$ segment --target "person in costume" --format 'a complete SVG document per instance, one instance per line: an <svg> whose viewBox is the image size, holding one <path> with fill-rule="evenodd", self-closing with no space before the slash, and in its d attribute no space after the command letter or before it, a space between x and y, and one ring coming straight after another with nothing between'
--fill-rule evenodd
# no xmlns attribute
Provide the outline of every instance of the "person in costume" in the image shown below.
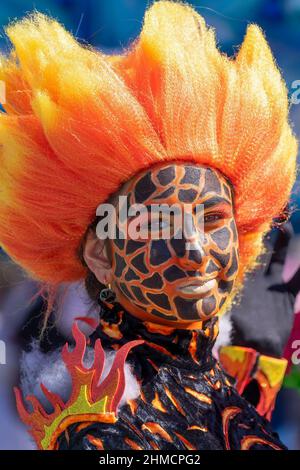
<svg viewBox="0 0 300 470"><path fill-rule="evenodd" d="M10 57L1 59L0 77L7 85L6 113L0 116L1 166L0 221L0 241L6 252L34 278L43 282L49 293L49 307L55 291L61 283L85 280L89 294L100 303L100 319L93 335L87 341L76 322L73 329L75 344L73 348L64 347L60 355L70 377L68 398L63 398L51 387L40 386L53 409L47 410L34 395L24 401L20 389L16 390L18 410L40 449L284 449L283 445L266 420L234 388L213 356L212 349L218 333L218 317L231 307L233 298L241 290L246 273L253 269L263 248L262 241L274 218L284 212L295 177L297 144L288 121L288 101L286 88L261 30L255 25L249 26L243 43L235 58L229 58L217 50L214 33L191 7L176 2L158 1L147 10L141 34L131 47L120 56L109 56L81 45L56 22L38 13L8 27L7 33L14 47ZM178 204L185 216L189 228L182 238L176 237L176 226L171 223L171 238L160 237L164 224L164 216L154 220L145 217L144 224L157 232L155 238L132 238L129 230L121 237L121 211L116 214L117 238L103 240L96 235L101 218L95 213L100 204L109 202L115 205L119 196L124 196L128 207L141 203L148 208L157 203ZM129 217L128 228L137 221Z"/></svg>

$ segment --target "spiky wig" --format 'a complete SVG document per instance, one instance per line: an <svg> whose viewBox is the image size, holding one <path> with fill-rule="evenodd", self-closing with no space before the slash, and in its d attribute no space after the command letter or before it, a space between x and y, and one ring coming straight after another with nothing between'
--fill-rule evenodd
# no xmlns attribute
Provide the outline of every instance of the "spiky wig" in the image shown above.
<svg viewBox="0 0 300 470"><path fill-rule="evenodd" d="M269 228L273 218L281 212L286 204L295 178L297 145L288 121L288 102L286 88L261 30L255 25L250 25L243 43L235 58L230 58L218 52L213 30L207 28L203 19L190 6L168 1L158 1L148 9L140 36L131 47L120 56L109 56L81 45L58 23L38 13L8 27L7 33L14 47L10 57L1 59L0 78L5 81L7 92L6 112L0 115L1 168L0 177L0 241L5 250L34 277L52 284L84 278L86 273L77 256L78 246L88 226L94 218L97 206L117 190L121 184L138 172L156 163L171 160L193 161L219 170L232 182L235 195L235 212L240 244L240 265L239 278L252 267L262 248L262 237Z"/></svg>

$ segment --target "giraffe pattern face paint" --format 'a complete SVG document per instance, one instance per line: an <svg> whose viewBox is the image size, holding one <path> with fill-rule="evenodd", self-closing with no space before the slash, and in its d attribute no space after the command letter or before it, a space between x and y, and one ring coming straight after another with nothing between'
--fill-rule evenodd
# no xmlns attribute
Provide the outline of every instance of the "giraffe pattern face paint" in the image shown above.
<svg viewBox="0 0 300 470"><path fill-rule="evenodd" d="M147 217L146 224L152 223L151 228L155 232L155 223L159 234L154 238L133 240L127 235L124 240L120 238L109 240L113 271L113 286L122 305L122 300L141 312L146 312L153 320L158 318L173 322L187 322L203 320L217 314L228 298L232 290L238 269L238 235L234 218L232 194L230 184L220 173L212 169L193 164L179 163L171 163L152 168L133 178L121 194L127 196L127 206L142 204L149 207L153 204L164 204L180 206L189 226L189 234L177 240L175 228L169 239L164 239L160 237L164 221L161 217L156 221ZM195 210L201 204L203 208L200 218L203 226L199 231L199 214ZM193 249L189 249L187 243L193 241ZM133 221L129 219L128 228Z"/></svg>

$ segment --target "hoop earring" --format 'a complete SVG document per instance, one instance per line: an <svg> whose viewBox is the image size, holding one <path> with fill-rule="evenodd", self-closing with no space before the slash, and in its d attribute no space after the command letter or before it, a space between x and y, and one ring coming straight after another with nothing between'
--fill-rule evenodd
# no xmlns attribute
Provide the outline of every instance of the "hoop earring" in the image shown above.
<svg viewBox="0 0 300 470"><path fill-rule="evenodd" d="M116 296L115 292L111 289L111 285L109 283L108 287L103 288L100 292L99 297L100 301L103 301L111 303L115 302Z"/></svg>

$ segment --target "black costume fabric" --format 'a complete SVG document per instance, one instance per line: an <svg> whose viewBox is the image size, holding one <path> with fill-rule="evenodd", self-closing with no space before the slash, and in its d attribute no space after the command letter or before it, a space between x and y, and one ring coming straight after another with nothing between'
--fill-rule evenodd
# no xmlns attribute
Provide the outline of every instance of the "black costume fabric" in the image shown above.
<svg viewBox="0 0 300 470"><path fill-rule="evenodd" d="M121 450L129 449L152 450L271 449L281 449L285 448L271 428L269 422L257 414L256 409L238 394L212 355L212 350L218 331L218 318L213 318L203 323L203 330L172 329L139 320L124 310L118 303L112 306L102 305L100 324L91 338L91 345L99 337L105 350L116 350L129 341L142 338L145 342L130 351L127 360L131 365L132 371L141 385L140 395L119 408L116 423L75 423L70 426L59 436L56 448L62 450L90 449Z"/></svg>

